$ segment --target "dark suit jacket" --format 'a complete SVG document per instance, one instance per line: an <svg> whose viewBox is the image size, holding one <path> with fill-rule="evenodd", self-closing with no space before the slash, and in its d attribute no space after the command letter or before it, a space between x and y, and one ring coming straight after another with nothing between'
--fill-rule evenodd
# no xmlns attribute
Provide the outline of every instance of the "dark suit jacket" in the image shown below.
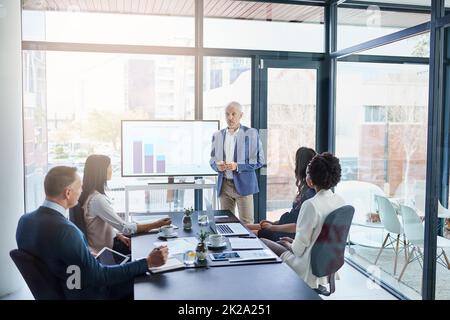
<svg viewBox="0 0 450 320"><path fill-rule="evenodd" d="M57 211L43 206L31 213L23 215L19 221L16 236L18 248L24 250L40 259L58 279L67 299L106 299L110 297L109 287L119 285L131 281L135 276L143 274L147 271L147 261L143 259L122 265L106 266L99 263L89 251L86 238L76 226ZM66 282L73 283L74 267L68 268L72 266L79 267L81 289L70 289Z"/></svg>

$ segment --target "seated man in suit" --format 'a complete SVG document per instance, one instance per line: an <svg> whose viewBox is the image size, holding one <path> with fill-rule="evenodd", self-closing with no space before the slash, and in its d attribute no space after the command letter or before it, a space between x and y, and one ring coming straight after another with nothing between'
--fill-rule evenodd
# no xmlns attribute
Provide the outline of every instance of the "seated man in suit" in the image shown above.
<svg viewBox="0 0 450 320"><path fill-rule="evenodd" d="M134 276L145 274L149 267L162 266L168 258L168 247L155 248L146 258L121 265L105 266L99 263L89 251L88 243L84 235L73 223L68 220L68 209L74 207L77 203L82 190L81 180L75 168L60 166L50 170L45 178L44 184L46 199L41 207L32 213L26 214L19 220L16 236L18 248L33 255L42 261L59 281L63 292L67 299L116 299L130 297L132 293Z"/></svg>

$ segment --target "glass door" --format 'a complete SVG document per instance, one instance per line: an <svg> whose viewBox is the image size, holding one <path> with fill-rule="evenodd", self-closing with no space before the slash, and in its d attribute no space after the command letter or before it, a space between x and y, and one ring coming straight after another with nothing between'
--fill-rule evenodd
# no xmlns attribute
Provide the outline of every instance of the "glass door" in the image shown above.
<svg viewBox="0 0 450 320"><path fill-rule="evenodd" d="M260 81L260 104L259 121L262 134L264 140L267 166L260 173L260 184L261 188L259 206L260 219L266 218L274 222L285 212L290 210L297 191L295 173L295 155L298 148L303 146L315 149L316 141L316 109L318 98L318 85L319 63L306 63L302 61L261 59L259 63Z"/></svg>

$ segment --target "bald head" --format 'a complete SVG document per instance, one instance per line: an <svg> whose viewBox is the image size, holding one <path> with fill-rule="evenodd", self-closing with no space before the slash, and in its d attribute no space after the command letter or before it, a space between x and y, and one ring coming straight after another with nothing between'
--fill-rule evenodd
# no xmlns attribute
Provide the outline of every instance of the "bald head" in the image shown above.
<svg viewBox="0 0 450 320"><path fill-rule="evenodd" d="M241 104L235 101L233 101L228 104L225 110L225 114L228 127L231 130L236 130L240 127L240 123L243 113Z"/></svg>
<svg viewBox="0 0 450 320"><path fill-rule="evenodd" d="M227 104L226 110L231 109L235 109L240 112L242 112L242 108L241 104L235 101L231 101L233 102L228 103L228 106Z"/></svg>

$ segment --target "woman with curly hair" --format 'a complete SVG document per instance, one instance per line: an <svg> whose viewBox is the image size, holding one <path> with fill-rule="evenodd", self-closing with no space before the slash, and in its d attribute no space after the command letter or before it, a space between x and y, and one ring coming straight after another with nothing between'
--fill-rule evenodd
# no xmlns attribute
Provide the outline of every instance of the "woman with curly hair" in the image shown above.
<svg viewBox="0 0 450 320"><path fill-rule="evenodd" d="M329 153L325 152L315 156L308 165L306 173L306 181L308 186L315 189L316 195L303 203L297 220L296 233L294 239L287 237L283 237L277 242L265 239L261 239L308 284L312 288L316 288L320 285L324 285L328 282L326 277L318 278L312 274L310 262L310 258L311 250L321 231L323 223L328 215L333 211L345 205L344 200L338 195L334 193L331 189L337 185L341 177L341 167L338 158Z"/></svg>

